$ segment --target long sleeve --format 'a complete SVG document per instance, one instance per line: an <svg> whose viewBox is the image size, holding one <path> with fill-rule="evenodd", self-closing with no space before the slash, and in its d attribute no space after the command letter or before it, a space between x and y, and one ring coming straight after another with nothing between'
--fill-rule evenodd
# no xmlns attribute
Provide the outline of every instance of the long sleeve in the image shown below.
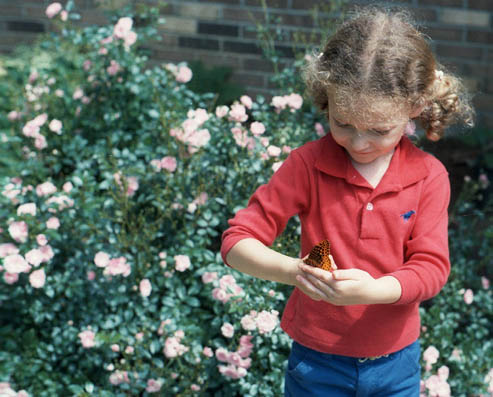
<svg viewBox="0 0 493 397"><path fill-rule="evenodd" d="M273 175L268 183L259 187L251 197L246 208L238 211L234 217L228 221L230 226L222 235L221 255L226 264L226 256L230 249L239 241L245 238L255 238L267 246L271 246L276 237L282 233L289 219L307 208L309 202L310 188L309 174L305 163L298 151L294 150Z"/></svg>
<svg viewBox="0 0 493 397"><path fill-rule="evenodd" d="M404 248L406 261L400 269L390 274L398 279L401 284L402 292L400 299L395 303L400 304L409 304L429 299L436 295L446 283L450 270L448 242L448 206L450 198L450 184L448 175L441 165L438 173L431 174L424 183L417 213L417 219L409 241Z"/></svg>

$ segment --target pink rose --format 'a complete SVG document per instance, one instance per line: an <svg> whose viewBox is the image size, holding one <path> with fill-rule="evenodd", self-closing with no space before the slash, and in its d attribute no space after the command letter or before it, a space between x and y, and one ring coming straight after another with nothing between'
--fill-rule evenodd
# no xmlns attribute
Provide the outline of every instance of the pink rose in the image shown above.
<svg viewBox="0 0 493 397"><path fill-rule="evenodd" d="M28 235L28 227L25 221L19 221L17 222L12 222L9 226L8 230L10 235L16 242L20 242L22 243L27 241Z"/></svg>
<svg viewBox="0 0 493 397"><path fill-rule="evenodd" d="M240 101L246 108L251 109L253 104L253 103L252 99L248 96L246 95L244 95L240 97Z"/></svg>
<svg viewBox="0 0 493 397"><path fill-rule="evenodd" d="M110 259L110 256L106 253L101 251L97 253L94 258L94 263L95 263L97 267L105 268L109 263Z"/></svg>
<svg viewBox="0 0 493 397"><path fill-rule="evenodd" d="M121 69L120 65L114 60L111 60L110 62L110 66L107 67L107 70L108 74L112 76L117 74Z"/></svg>
<svg viewBox="0 0 493 397"><path fill-rule="evenodd" d="M46 8L45 13L47 16L50 19L57 15L62 9L62 5L58 2L53 2L55 3L52 3Z"/></svg>
<svg viewBox="0 0 493 397"><path fill-rule="evenodd" d="M133 21L131 18L127 17L122 17L124 18L120 18L114 27L113 34L116 38L124 39L127 34L131 31L133 25Z"/></svg>
<svg viewBox="0 0 493 397"><path fill-rule="evenodd" d="M62 127L62 123L60 120L54 119L49 123L49 129L57 134L61 134Z"/></svg>
<svg viewBox="0 0 493 397"><path fill-rule="evenodd" d="M19 250L14 244L10 243L2 243L4 244L0 244L0 258L3 258L9 255L18 254L19 252Z"/></svg>
<svg viewBox="0 0 493 397"><path fill-rule="evenodd" d="M95 334L93 331L89 330L85 330L85 331L79 333L78 335L84 348L90 348L95 346L95 340L94 342Z"/></svg>
<svg viewBox="0 0 493 397"><path fill-rule="evenodd" d="M431 365L436 363L439 356L439 351L433 346L429 346L424 352L423 354L423 358L427 363Z"/></svg>
<svg viewBox="0 0 493 397"><path fill-rule="evenodd" d="M202 282L205 284L210 283L216 280L217 280L218 275L217 272L205 272L202 276Z"/></svg>
<svg viewBox="0 0 493 397"><path fill-rule="evenodd" d="M91 270L87 272L87 280L92 281L96 278L96 273L93 271Z"/></svg>
<svg viewBox="0 0 493 397"><path fill-rule="evenodd" d="M103 273L104 275L108 275L112 276L117 275L122 275L126 278L129 274L130 276L131 270L130 265L126 262L126 258L124 257L117 257L119 258L114 258L110 260Z"/></svg>
<svg viewBox="0 0 493 397"><path fill-rule="evenodd" d="M41 246L45 246L48 242L48 241L45 235L44 234L40 234L36 236L36 238L37 244Z"/></svg>
<svg viewBox="0 0 493 397"><path fill-rule="evenodd" d="M464 302L469 305L470 304L472 303L474 299L474 295L472 290L471 289L467 289L464 294Z"/></svg>
<svg viewBox="0 0 493 397"><path fill-rule="evenodd" d="M293 93L286 97L288 106L289 106L293 109L300 109L303 103L303 101L302 97L298 94Z"/></svg>
<svg viewBox="0 0 493 397"><path fill-rule="evenodd" d="M139 284L139 288L140 292L143 297L147 297L150 295L152 288L150 281L147 279L143 279Z"/></svg>
<svg viewBox="0 0 493 397"><path fill-rule="evenodd" d="M43 262L47 262L53 258L54 254L52 249L51 246L47 245L43 246L42 246L38 249L43 253L44 259L43 257Z"/></svg>
<svg viewBox="0 0 493 397"><path fill-rule="evenodd" d="M174 172L176 170L177 166L177 161L175 157L169 156L165 156L167 157L163 157L160 162L160 165L162 169L165 169L170 172Z"/></svg>
<svg viewBox="0 0 493 397"><path fill-rule="evenodd" d="M186 83L192 79L192 73L191 69L186 66L180 66L175 77L177 82Z"/></svg>
<svg viewBox="0 0 493 397"><path fill-rule="evenodd" d="M36 194L41 197L43 196L50 195L56 192L57 188L50 182L46 182L36 186Z"/></svg>
<svg viewBox="0 0 493 397"><path fill-rule="evenodd" d="M36 267L37 267L42 263L44 259L44 255L42 251L39 249L32 249L25 254L25 258L27 262Z"/></svg>
<svg viewBox="0 0 493 397"><path fill-rule="evenodd" d="M229 113L230 119L237 122L243 122L247 120L248 119L248 115L246 113L246 108L242 105L238 103L234 103L231 107L231 109Z"/></svg>
<svg viewBox="0 0 493 397"><path fill-rule="evenodd" d="M224 362L228 362L229 358L229 353L226 349L219 347L221 348L216 349L215 355L218 361Z"/></svg>
<svg viewBox="0 0 493 397"><path fill-rule="evenodd" d="M257 326L260 334L263 334L271 332L277 326L278 322L278 313L275 311L268 312L264 310L259 313L256 319Z"/></svg>
<svg viewBox="0 0 493 397"><path fill-rule="evenodd" d="M243 316L240 322L244 330L248 331L252 331L256 329L257 327L256 321L255 317L249 314L248 314L244 316Z"/></svg>
<svg viewBox="0 0 493 397"><path fill-rule="evenodd" d="M275 172L282 166L283 162L284 161L279 161L274 163L273 163L272 167L271 167L274 172Z"/></svg>
<svg viewBox="0 0 493 397"><path fill-rule="evenodd" d="M175 269L178 271L183 272L189 268L190 268L191 264L190 259L187 255L176 255L175 257L174 255L175 265Z"/></svg>
<svg viewBox="0 0 493 397"><path fill-rule="evenodd" d="M55 229L55 230L59 228L60 227L60 223L58 218L56 217L50 217L46 223L46 225L48 229Z"/></svg>
<svg viewBox="0 0 493 397"><path fill-rule="evenodd" d="M117 370L111 374L109 378L110 383L113 385L119 385L123 383L128 383L130 382L127 371L123 371Z"/></svg>
<svg viewBox="0 0 493 397"><path fill-rule="evenodd" d="M3 278L4 276L4 281L8 284L13 284L17 282L19 277L17 273L12 273L4 272Z"/></svg>
<svg viewBox="0 0 493 397"><path fill-rule="evenodd" d="M154 379L148 379L147 384L146 391L149 393L155 393L160 391L162 386L162 381Z"/></svg>
<svg viewBox="0 0 493 397"><path fill-rule="evenodd" d="M214 354L211 348L206 346L207 347L204 347L202 352L205 356L211 358L209 357L213 357Z"/></svg>
<svg viewBox="0 0 493 397"><path fill-rule="evenodd" d="M485 277L481 277L481 281L483 289L489 289L490 285L490 283L489 279ZM0 256L1 258L1 253Z"/></svg>
<svg viewBox="0 0 493 397"><path fill-rule="evenodd" d="M232 337L234 334L234 328L232 324L228 323L224 323L221 328L221 331L224 337L228 338L232 338Z"/></svg>
<svg viewBox="0 0 493 397"><path fill-rule="evenodd" d="M29 281L32 287L35 288L41 288L45 285L46 277L44 269L40 269L32 272L29 276Z"/></svg>
<svg viewBox="0 0 493 397"><path fill-rule="evenodd" d="M268 153L270 157L278 157L281 153L281 148L278 147L274 145L270 145L267 149L267 153Z"/></svg>
<svg viewBox="0 0 493 397"><path fill-rule="evenodd" d="M323 125L321 123L317 122L316 124L315 122L315 130L317 135L321 137L325 135L325 133Z"/></svg>
<svg viewBox="0 0 493 397"><path fill-rule="evenodd" d="M76 89L73 94L73 99L76 100L81 98L85 95L84 94L83 90L80 87Z"/></svg>
<svg viewBox="0 0 493 397"><path fill-rule="evenodd" d="M260 122L255 121L250 125L250 129L253 135L256 136L262 135L265 131L265 125Z"/></svg>
<svg viewBox="0 0 493 397"><path fill-rule="evenodd" d="M228 113L229 109L228 107L223 105L224 106L221 106L217 107L215 113L218 118L222 118L226 116Z"/></svg>
<svg viewBox="0 0 493 397"><path fill-rule="evenodd" d="M34 203L25 203L27 204L20 205L17 209L17 215L20 216L24 214L28 214L34 216L36 216L36 204Z"/></svg>

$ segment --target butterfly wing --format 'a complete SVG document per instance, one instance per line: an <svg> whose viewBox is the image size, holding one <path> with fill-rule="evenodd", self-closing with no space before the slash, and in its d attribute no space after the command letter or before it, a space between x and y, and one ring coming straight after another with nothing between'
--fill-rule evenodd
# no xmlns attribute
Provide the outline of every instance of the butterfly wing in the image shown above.
<svg viewBox="0 0 493 397"><path fill-rule="evenodd" d="M330 243L327 239L320 242L320 243L313 247L309 254L308 258L304 260L304 263L313 266L321 268L328 271L332 271L333 269L332 263L330 259Z"/></svg>

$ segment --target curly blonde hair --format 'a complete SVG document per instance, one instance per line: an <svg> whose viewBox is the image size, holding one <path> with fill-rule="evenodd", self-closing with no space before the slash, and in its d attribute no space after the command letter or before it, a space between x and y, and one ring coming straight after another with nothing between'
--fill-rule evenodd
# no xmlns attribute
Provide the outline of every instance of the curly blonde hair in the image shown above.
<svg viewBox="0 0 493 397"><path fill-rule="evenodd" d="M470 97L460 79L437 62L425 38L415 27L410 14L403 10L389 10L374 6L355 9L349 19L343 23L327 41L321 53L310 58L304 70L304 79L315 104L322 110L328 111L328 96L330 92L336 92L339 98L344 97L349 105L356 97L383 98L394 100L396 103L403 100L414 109L423 109L416 120L420 122L430 140L437 140L441 138L446 127L457 122L462 122L468 126L474 126L474 111L471 105Z"/></svg>

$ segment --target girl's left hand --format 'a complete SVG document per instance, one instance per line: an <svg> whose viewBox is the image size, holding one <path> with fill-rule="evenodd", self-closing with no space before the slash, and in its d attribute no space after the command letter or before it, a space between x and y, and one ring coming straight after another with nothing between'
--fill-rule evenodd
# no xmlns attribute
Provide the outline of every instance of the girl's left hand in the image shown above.
<svg viewBox="0 0 493 397"><path fill-rule="evenodd" d="M316 290L322 295L322 299L334 305L342 306L346 305L367 304L378 303L378 295L377 280L372 277L368 272L358 269L337 269L331 272L302 263L298 267L303 271L303 275L297 275L297 281L304 285L309 290ZM335 265L333 258L331 257L332 263Z"/></svg>

